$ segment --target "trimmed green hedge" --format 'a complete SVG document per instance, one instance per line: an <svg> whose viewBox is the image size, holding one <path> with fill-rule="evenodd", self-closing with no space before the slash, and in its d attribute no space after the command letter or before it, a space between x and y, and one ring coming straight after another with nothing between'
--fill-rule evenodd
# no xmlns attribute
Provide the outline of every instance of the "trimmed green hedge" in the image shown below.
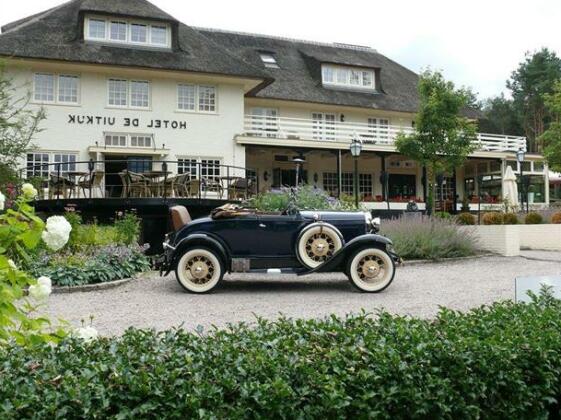
<svg viewBox="0 0 561 420"><path fill-rule="evenodd" d="M240 324L224 331L213 330L208 334L191 334L181 331L155 332L130 330L120 338L102 339L86 344L70 341L53 348L45 347L34 352L15 347L0 350L0 418L75 418L80 417L157 418L318 418L546 418L557 411L561 388L561 304L546 296L530 305L499 303L463 314L443 309L434 321L395 317L382 312L376 319L363 315L341 319L334 316L323 321L281 320L273 323L262 321L254 329Z"/></svg>

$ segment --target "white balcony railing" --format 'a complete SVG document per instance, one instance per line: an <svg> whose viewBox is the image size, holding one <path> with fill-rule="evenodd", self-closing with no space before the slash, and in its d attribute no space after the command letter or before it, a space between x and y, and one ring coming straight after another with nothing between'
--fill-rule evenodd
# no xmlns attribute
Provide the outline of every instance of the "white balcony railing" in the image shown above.
<svg viewBox="0 0 561 420"><path fill-rule="evenodd" d="M333 119L325 119L319 120L262 116L246 115L244 122L244 135L248 136L275 139L283 139L328 142L351 142L354 137L358 137L365 144L385 146L393 146L399 133L410 133L414 130L410 127L386 125L375 125L360 123L339 122ZM475 143L478 151L499 152L516 152L521 149L526 150L526 137L478 133Z"/></svg>

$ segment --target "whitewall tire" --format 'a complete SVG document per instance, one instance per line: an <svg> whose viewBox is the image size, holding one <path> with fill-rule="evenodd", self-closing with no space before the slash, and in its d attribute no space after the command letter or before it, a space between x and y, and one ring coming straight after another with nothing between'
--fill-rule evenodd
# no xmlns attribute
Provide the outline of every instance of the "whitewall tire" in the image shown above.
<svg viewBox="0 0 561 420"><path fill-rule="evenodd" d="M301 263L308 268L314 269L329 259L338 251L343 247L343 239L341 234L334 226L324 223L314 223L303 230L298 240L296 248L298 257Z"/></svg>
<svg viewBox="0 0 561 420"><path fill-rule="evenodd" d="M395 263L388 253L378 248L363 248L353 254L347 265L347 274L351 283L360 291L373 293L380 292L390 285L395 275Z"/></svg>
<svg viewBox="0 0 561 420"><path fill-rule="evenodd" d="M224 269L223 264L219 257L212 251L206 248L194 248L185 252L179 261L176 270L176 276L179 283L183 288L192 293L206 293L215 288L222 279L224 274Z"/></svg>

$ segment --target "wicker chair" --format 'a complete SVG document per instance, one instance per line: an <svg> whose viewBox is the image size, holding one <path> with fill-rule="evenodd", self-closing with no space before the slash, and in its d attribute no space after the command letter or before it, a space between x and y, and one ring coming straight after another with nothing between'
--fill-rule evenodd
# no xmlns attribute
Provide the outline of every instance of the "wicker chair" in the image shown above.
<svg viewBox="0 0 561 420"><path fill-rule="evenodd" d="M94 193L93 196L95 199L95 191L98 190L100 194L99 198L103 198L104 194L103 193L102 186L105 175L105 171L94 170L91 175L87 175L78 181L77 187L82 190L84 197L88 197L86 191Z"/></svg>
<svg viewBox="0 0 561 420"><path fill-rule="evenodd" d="M202 178L202 189L204 192L205 199L208 193L209 192L213 192L217 193L218 197L221 199L223 195L223 190L224 190L219 178L213 177L205 177L207 178Z"/></svg>
<svg viewBox="0 0 561 420"><path fill-rule="evenodd" d="M76 185L71 181L64 176L60 176L55 173L51 173L49 177L48 184L48 193L49 199L53 199L56 195L57 198L61 196L65 199L71 198L74 189Z"/></svg>

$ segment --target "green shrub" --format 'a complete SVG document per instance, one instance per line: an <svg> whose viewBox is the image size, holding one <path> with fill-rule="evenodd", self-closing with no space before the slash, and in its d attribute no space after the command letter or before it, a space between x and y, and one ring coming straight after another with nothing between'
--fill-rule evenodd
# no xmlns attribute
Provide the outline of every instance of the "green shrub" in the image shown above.
<svg viewBox="0 0 561 420"><path fill-rule="evenodd" d="M464 313L442 309L434 321L394 316L383 312L374 317L363 315L340 318L333 316L323 320L297 320L259 321L257 326L234 325L225 330L211 330L208 334L190 333L179 330L160 332L129 329L122 337L102 338L89 343L69 338L56 347L44 345L33 351L12 347L0 350L0 418L375 418L380 419L431 418L488 418L545 419L559 410L561 381L561 303L549 297L529 304L499 303Z"/></svg>
<svg viewBox="0 0 561 420"><path fill-rule="evenodd" d="M38 276L48 276L56 286L77 286L101 283L132 277L149 269L151 265L149 258L144 255L144 248L128 246L107 246L105 247L96 247L70 253L56 255L45 253L34 260L29 269L32 274Z"/></svg>
<svg viewBox="0 0 561 420"><path fill-rule="evenodd" d="M449 220L434 218L401 218L388 221L384 221L381 226L381 233L393 240L395 251L404 259L434 259L458 257L473 255L477 252L477 240L472 232L465 230L460 230L453 220Z"/></svg>
<svg viewBox="0 0 561 420"><path fill-rule="evenodd" d="M450 213L443 211L439 212L435 212L434 214L434 217L442 219L451 219L452 217L452 215Z"/></svg>
<svg viewBox="0 0 561 420"><path fill-rule="evenodd" d="M554 213L551 218L551 223L554 224L561 224L561 212L556 212L558 213Z"/></svg>
<svg viewBox="0 0 561 420"><path fill-rule="evenodd" d="M457 216L456 221L459 225L475 225L476 221L475 216L474 217L471 213L463 212L465 213L461 213Z"/></svg>
<svg viewBox="0 0 561 420"><path fill-rule="evenodd" d="M77 245L84 247L109 246L118 244L118 236L116 228L113 226L98 225L96 222L92 224L84 224L80 226L77 231L76 240Z"/></svg>
<svg viewBox="0 0 561 420"><path fill-rule="evenodd" d="M525 223L528 224L539 224L543 223L543 218L539 213L531 212L527 214L525 218Z"/></svg>
<svg viewBox="0 0 561 420"><path fill-rule="evenodd" d="M129 245L138 244L140 238L141 226L141 219L133 212L125 212L124 214L118 215L114 223L114 225L116 232L116 238L119 244Z"/></svg>
<svg viewBox="0 0 561 420"><path fill-rule="evenodd" d="M516 214L514 213L505 213L503 216L503 223L506 225L514 225L518 224L518 218Z"/></svg>
<svg viewBox="0 0 561 420"><path fill-rule="evenodd" d="M497 212L488 212L483 215L482 220L484 225L502 225L504 221L503 213Z"/></svg>
<svg viewBox="0 0 561 420"><path fill-rule="evenodd" d="M342 195L340 200L335 199L326 194L323 190L308 185L295 188L285 188L278 191L274 191L260 194L248 201L248 205L260 211L283 211L292 206L300 210L350 210L355 209L353 197Z"/></svg>
<svg viewBox="0 0 561 420"><path fill-rule="evenodd" d="M80 234L79 231L82 227L82 218L78 212L74 211L68 211L63 215L70 224L72 228L69 238L68 245L69 247L74 248L80 246L79 239Z"/></svg>

